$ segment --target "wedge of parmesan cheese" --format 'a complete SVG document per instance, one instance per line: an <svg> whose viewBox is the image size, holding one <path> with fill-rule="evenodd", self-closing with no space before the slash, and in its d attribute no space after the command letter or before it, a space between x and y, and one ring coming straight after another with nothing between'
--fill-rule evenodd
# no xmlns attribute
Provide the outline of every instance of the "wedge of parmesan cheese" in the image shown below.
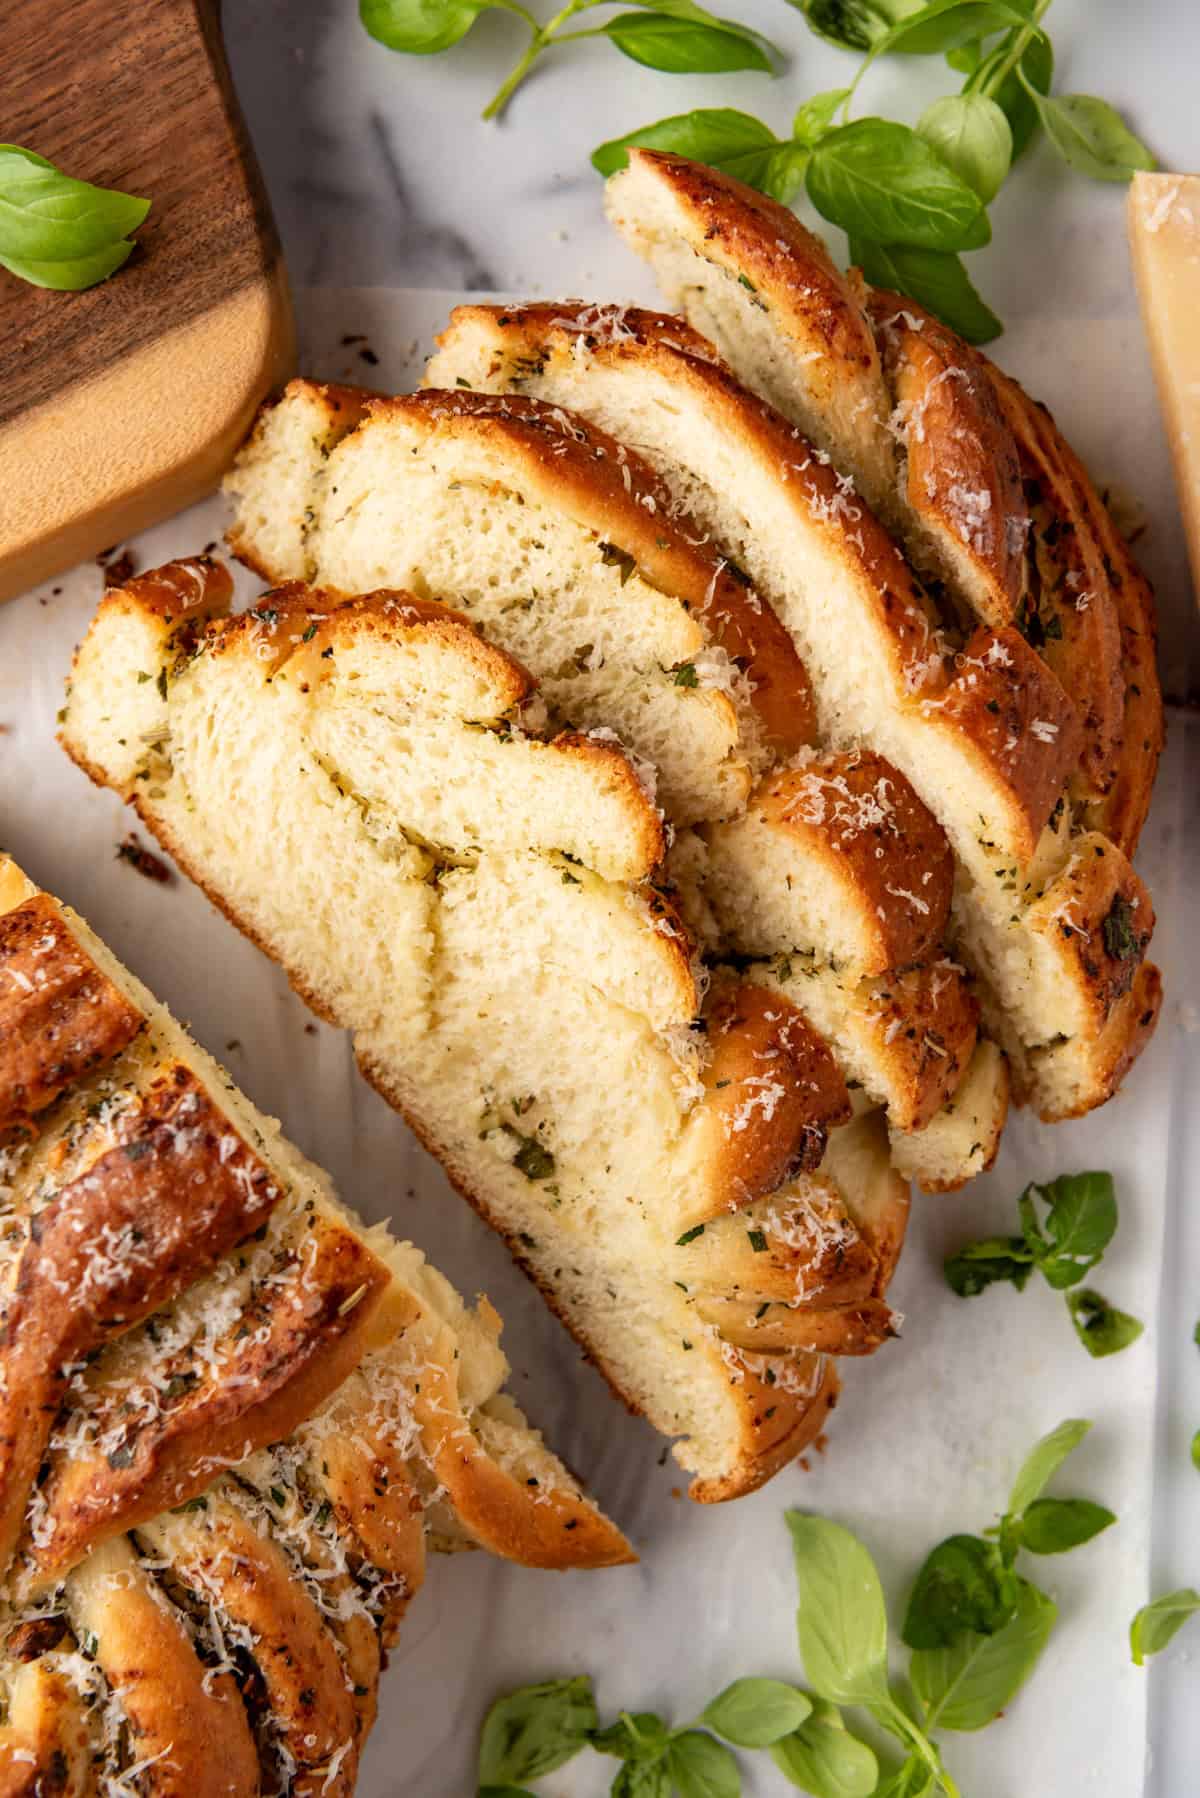
<svg viewBox="0 0 1200 1798"><path fill-rule="evenodd" d="M1131 183L1128 210L1130 243L1141 305L1169 439L1188 544L1196 596L1200 602L1200 176L1138 172Z"/></svg>

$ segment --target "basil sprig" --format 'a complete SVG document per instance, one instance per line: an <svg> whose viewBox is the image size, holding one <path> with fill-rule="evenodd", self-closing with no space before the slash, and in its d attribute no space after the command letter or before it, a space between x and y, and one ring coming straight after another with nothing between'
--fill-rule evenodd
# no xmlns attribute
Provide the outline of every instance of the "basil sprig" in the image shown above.
<svg viewBox="0 0 1200 1798"><path fill-rule="evenodd" d="M611 1724L599 1725L590 1680L583 1676L526 1686L495 1701L483 1723L479 1758L479 1798L532 1798L525 1783L565 1764L587 1747L620 1763L610 1787L611 1798L740 1798L743 1776L733 1749L766 1750L791 1786L819 1798L961 1798L931 1731L974 1731L992 1722L1011 1702L1041 1657L1058 1612L1049 1597L1014 1569L1018 1552L1058 1553L1083 1544L1115 1521L1113 1514L1090 1500L1046 1498L1043 1489L1092 1426L1085 1420L1068 1420L1036 1444L1016 1476L1007 1511L985 1537L953 1536L933 1549L917 1575L906 1611L902 1638L912 1649L908 1693L890 1680L888 1619L882 1584L869 1551L848 1529L830 1520L796 1511L786 1513L798 1585L797 1638L809 1690L773 1678L741 1677L723 1690L692 1723L672 1728L655 1712L620 1712ZM1135 1625L1135 1653L1153 1653L1200 1600L1194 1593L1159 1601L1160 1616ZM846 1725L845 1709L861 1709L897 1742L903 1759L890 1764Z"/></svg>
<svg viewBox="0 0 1200 1798"><path fill-rule="evenodd" d="M847 232L851 256L874 285L893 287L919 301L970 341L984 343L999 334L1002 325L975 290L960 257L990 240L987 208L1039 128L1071 167L1097 180L1126 181L1135 170L1155 167L1154 157L1107 102L1089 95L1052 95L1054 54L1042 21L1051 0L794 0L813 32L863 58L849 86L815 96L799 108L786 138L747 114L705 109L671 117L608 141L593 154L592 163L605 176L623 165L633 145L674 150L735 175L787 205L803 192L822 217ZM914 126L872 116L851 121L850 110L860 81L878 57L884 55L943 55L951 69L964 78L960 89L929 104Z"/></svg>
<svg viewBox="0 0 1200 1798"><path fill-rule="evenodd" d="M1098 1358L1122 1351L1142 1335L1141 1321L1111 1305L1097 1290L1080 1284L1101 1259L1116 1231L1119 1213L1111 1174L1100 1172L1085 1172L1027 1186L1018 1201L1021 1234L982 1239L965 1245L944 1262L945 1280L960 1297L974 1297L991 1284L1007 1282L1022 1291L1033 1272L1038 1272L1052 1288L1065 1292L1067 1309L1079 1339L1090 1354ZM1044 1221L1039 1220L1038 1204L1048 1207Z"/></svg>
<svg viewBox="0 0 1200 1798"><path fill-rule="evenodd" d="M151 202L67 176L34 151L3 143L0 147L0 266L31 284L60 291L79 291L105 280L124 263L134 248L130 235L144 220Z"/></svg>
<svg viewBox="0 0 1200 1798"><path fill-rule="evenodd" d="M539 58L553 47L586 38L605 37L626 57L650 68L671 73L717 73L751 70L773 74L779 52L765 37L739 22L715 16L694 0L622 0L628 10L597 24L574 26L578 16L599 6L609 7L619 0L570 0L543 25L519 0L360 0L360 17L369 35L393 50L424 56L450 49L464 37L482 12L496 9L516 15L529 30L527 48L482 113L485 120L498 117Z"/></svg>

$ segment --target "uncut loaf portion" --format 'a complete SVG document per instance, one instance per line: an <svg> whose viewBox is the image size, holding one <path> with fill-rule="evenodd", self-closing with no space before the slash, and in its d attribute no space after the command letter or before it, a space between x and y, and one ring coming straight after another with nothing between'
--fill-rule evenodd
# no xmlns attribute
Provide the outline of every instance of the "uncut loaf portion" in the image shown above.
<svg viewBox="0 0 1200 1798"><path fill-rule="evenodd" d="M623 1398L669 1436L700 1500L726 1499L759 1484L817 1435L838 1389L829 1354L870 1352L893 1328L884 1295L903 1239L908 1189L890 1167L881 1113L855 1106L828 1045L784 995L721 968L706 992L685 924L651 879L662 849L662 824L628 757L605 736L547 732L530 675L461 616L434 602L388 591L345 601L295 583L231 618L229 577L213 563L171 565L106 596L76 658L61 740L90 775L130 798L147 826L238 925L274 956L319 1013L353 1031L359 1063L508 1245Z"/></svg>
<svg viewBox="0 0 1200 1798"><path fill-rule="evenodd" d="M471 1311L414 1247L358 1225L328 1184L68 909L0 859L0 1124L3 1134L2 1430L5 1568L0 1584L0 1786L14 1794L176 1795L351 1794L386 1650L423 1575L425 1547L480 1547L535 1567L607 1566L635 1558L621 1534L592 1506L507 1395L497 1316L484 1298Z"/></svg>
<svg viewBox="0 0 1200 1798"><path fill-rule="evenodd" d="M1161 1002L1161 976L1143 957L1154 926L1151 900L1130 861L1148 804L1163 734L1150 593L1085 473L1048 416L984 358L907 300L867 289L855 271L844 277L793 214L727 176L673 155L636 150L608 186L609 215L630 244L651 263L667 295L714 344L735 375L799 432L793 461L825 464L843 480L842 510L852 533L881 538L868 506L898 534L926 582L887 604L880 584L846 591L836 607L794 562L775 589L748 547L746 568L767 591L806 659L821 734L832 743L865 742L903 770L947 831L959 867L953 912L955 946L980 979L985 1024L1010 1055L1018 1094L1049 1120L1083 1113L1109 1098L1151 1034Z"/></svg>
<svg viewBox="0 0 1200 1798"><path fill-rule="evenodd" d="M415 585L464 607L492 638L527 663L560 716L578 714L651 759L673 846L667 869L706 955L786 956L813 981L811 1008L798 981L787 994L838 1053L845 1075L887 1114L901 1164L928 1187L955 1187L992 1160L1006 1112L1008 1079L1002 1057L976 1045L976 1004L942 946L953 868L944 834L903 777L863 751L822 753L812 748L808 681L793 646L759 591L639 453L559 403L469 391L461 379L449 391L393 400L297 380L262 415L226 483L238 506L230 538L238 554L275 579L300 569L343 593L375 581ZM685 721L717 704L737 724L743 775L739 787L697 784L699 732ZM688 785L661 762L678 750L689 764ZM969 1071L973 1103L957 1103Z"/></svg>

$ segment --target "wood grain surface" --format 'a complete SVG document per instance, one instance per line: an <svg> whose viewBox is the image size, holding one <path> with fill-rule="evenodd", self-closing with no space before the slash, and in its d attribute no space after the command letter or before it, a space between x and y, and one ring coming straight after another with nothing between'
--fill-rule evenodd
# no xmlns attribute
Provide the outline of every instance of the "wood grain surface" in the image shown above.
<svg viewBox="0 0 1200 1798"><path fill-rule="evenodd" d="M111 280L77 295L33 288L0 270L0 599L150 523L210 488L265 393L288 373L293 352L292 324L278 241L222 53L215 0L134 0L115 6L96 0L7 0L0 40L0 117L3 137L46 156L72 175L152 199L130 260Z"/></svg>

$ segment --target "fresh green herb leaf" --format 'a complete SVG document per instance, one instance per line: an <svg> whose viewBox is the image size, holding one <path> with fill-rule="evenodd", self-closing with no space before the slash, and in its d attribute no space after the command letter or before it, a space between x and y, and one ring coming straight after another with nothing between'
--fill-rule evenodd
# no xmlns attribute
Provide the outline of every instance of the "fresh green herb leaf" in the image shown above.
<svg viewBox="0 0 1200 1798"><path fill-rule="evenodd" d="M944 1789L938 1785L936 1775L925 1759L914 1751L892 1775L883 1779L872 1798L935 1798L935 1794Z"/></svg>
<svg viewBox="0 0 1200 1798"><path fill-rule="evenodd" d="M1012 1619L992 1635L965 1634L944 1648L915 1651L910 1666L911 1681L925 1710L927 1727L969 1732L984 1727L1006 1708L1031 1674L1045 1646L1058 1612L1053 1602L1031 1583L1019 1579L1016 1606Z"/></svg>
<svg viewBox="0 0 1200 1798"><path fill-rule="evenodd" d="M673 1737L667 1750L666 1760L668 1771L681 1798L741 1798L741 1779L737 1763L730 1750L709 1735L697 1730L688 1730Z"/></svg>
<svg viewBox="0 0 1200 1798"><path fill-rule="evenodd" d="M479 1783L485 1786L534 1779L561 1766L578 1754L598 1725L591 1680L586 1675L522 1687L496 1700L487 1713L481 1732L478 1772Z"/></svg>
<svg viewBox="0 0 1200 1798"><path fill-rule="evenodd" d="M1193 1466L1200 1472L1200 1429L1192 1437L1190 1453Z"/></svg>
<svg viewBox="0 0 1200 1798"><path fill-rule="evenodd" d="M902 18L921 9L919 0L792 0L799 8L812 31L840 48L862 52L868 51L881 42Z"/></svg>
<svg viewBox="0 0 1200 1798"><path fill-rule="evenodd" d="M978 195L949 168L936 151L909 127L879 118L866 118L831 131L811 154L806 177L807 193L820 214L852 235L883 244L899 243L945 252L981 247L991 238L987 213Z"/></svg>
<svg viewBox="0 0 1200 1798"><path fill-rule="evenodd" d="M818 1699L811 1715L797 1730L770 1748L772 1759L787 1779L814 1798L872 1798L879 1780L878 1762L872 1750L847 1730L836 1707Z"/></svg>
<svg viewBox="0 0 1200 1798"><path fill-rule="evenodd" d="M1075 1329L1082 1343L1093 1357L1101 1358L1124 1350L1142 1335L1144 1327L1140 1320L1114 1307L1097 1290L1085 1288L1067 1293L1067 1303Z"/></svg>
<svg viewBox="0 0 1200 1798"><path fill-rule="evenodd" d="M850 242L850 256L873 285L911 296L971 343L981 344L992 340L1002 331L1000 322L973 286L959 257L955 254L900 245L883 246L852 235Z"/></svg>
<svg viewBox="0 0 1200 1798"><path fill-rule="evenodd" d="M837 113L849 96L851 90L847 88L836 88L816 94L798 108L793 120L793 137L801 144L810 148L816 145L831 129Z"/></svg>
<svg viewBox="0 0 1200 1798"><path fill-rule="evenodd" d="M745 113L723 108L698 110L668 118L600 145L590 158L597 171L606 177L627 164L629 147L643 147L676 152L732 175L777 198L783 198L777 183L787 177L793 153L791 144L781 143L768 127Z"/></svg>
<svg viewBox="0 0 1200 1798"><path fill-rule="evenodd" d="M888 1703L886 1663L887 1643L886 1611L878 1574L870 1554L846 1528L825 1519L796 1511L786 1512L800 1594L797 1621L800 1651L808 1681L820 1696L834 1705Z"/></svg>
<svg viewBox="0 0 1200 1798"><path fill-rule="evenodd" d="M1093 1426L1089 1419L1068 1419L1038 1441L1027 1457L1016 1477L1009 1500L1009 1513L1020 1515L1038 1498L1058 1468L1082 1441Z"/></svg>
<svg viewBox="0 0 1200 1798"><path fill-rule="evenodd" d="M623 1760L645 1759L662 1754L671 1732L656 1713L642 1712L632 1713L622 1712L614 1724L594 1733L590 1744L597 1752L614 1755Z"/></svg>
<svg viewBox="0 0 1200 1798"><path fill-rule="evenodd" d="M1012 131L1005 113L993 99L979 93L947 96L932 103L918 120L917 131L936 150L960 178L973 189L986 205L1002 187L1012 160Z"/></svg>
<svg viewBox="0 0 1200 1798"><path fill-rule="evenodd" d="M1048 94L1052 83L1054 70L1053 50L1048 38L1042 33L1029 42L1015 65L1009 66L1010 57L1017 47L1016 33L1009 33L980 65L970 84L973 89L988 92L1005 113L1012 132L1012 161L1016 161L1028 147L1039 126L1036 94ZM998 76L1000 85L991 85Z"/></svg>
<svg viewBox="0 0 1200 1798"><path fill-rule="evenodd" d="M1130 131L1114 108L1102 99L1087 95L1045 96L1037 94L1035 99L1040 119L1048 137L1068 163L1083 174L1105 181L1124 182L1137 170L1152 170L1157 167L1156 159L1143 143Z"/></svg>
<svg viewBox="0 0 1200 1798"><path fill-rule="evenodd" d="M1038 1498L1024 1512L1021 1535L1022 1546L1032 1553L1046 1555L1066 1552L1089 1541L1117 1521L1115 1514L1101 1505L1082 1499Z"/></svg>
<svg viewBox="0 0 1200 1798"><path fill-rule="evenodd" d="M751 69L771 73L771 59L759 41L739 31L725 28L722 20L704 23L658 11L625 13L605 23L601 29L622 53L642 65L672 73L712 73Z"/></svg>
<svg viewBox="0 0 1200 1798"><path fill-rule="evenodd" d="M126 261L134 246L130 234L145 220L150 201L72 178L35 153L12 144L0 146L0 265L32 284L60 291L79 291L106 279Z"/></svg>
<svg viewBox="0 0 1200 1798"><path fill-rule="evenodd" d="M1051 1286L1061 1290L1076 1284L1098 1263L1114 1236L1119 1218L1112 1175L1100 1171L1064 1176L1044 1186L1035 1185L1027 1190L1051 1204L1044 1227L1051 1246L1049 1252L1039 1259L1039 1269Z"/></svg>
<svg viewBox="0 0 1200 1798"><path fill-rule="evenodd" d="M996 1545L974 1536L962 1534L949 1537L931 1551L915 1580L902 1629L902 1640L913 1649L928 1650L947 1646L966 1631L991 1636L1008 1622L1015 1612L1019 1581L1005 1564Z"/></svg>
<svg viewBox="0 0 1200 1798"><path fill-rule="evenodd" d="M1200 1609L1200 1593L1186 1587L1161 1597L1141 1608L1133 1619L1130 1629L1130 1645L1133 1662L1139 1666L1166 1647L1183 1624Z"/></svg>
<svg viewBox="0 0 1200 1798"><path fill-rule="evenodd" d="M1018 9L999 0L931 0L898 21L885 36L872 47L873 54L896 53L911 55L934 55L949 52L1006 26L1023 28L1028 22Z"/></svg>
<svg viewBox="0 0 1200 1798"><path fill-rule="evenodd" d="M672 1783L665 1756L659 1759L627 1761L618 1772L610 1789L610 1798L672 1798Z"/></svg>
<svg viewBox="0 0 1200 1798"><path fill-rule="evenodd" d="M370 36L391 49L410 54L434 54L450 48L464 37L480 14L494 4L496 0L360 0L360 19Z"/></svg>
<svg viewBox="0 0 1200 1798"><path fill-rule="evenodd" d="M794 1687L772 1679L747 1677L735 1681L706 1706L700 1720L719 1735L738 1746L753 1749L767 1747L795 1731L812 1713L812 1701Z"/></svg>
<svg viewBox="0 0 1200 1798"><path fill-rule="evenodd" d="M948 1284L961 1298L976 1296L992 1283L1010 1282L1022 1291L1033 1270L1034 1258L1021 1237L996 1237L969 1244L944 1262L944 1274Z"/></svg>

